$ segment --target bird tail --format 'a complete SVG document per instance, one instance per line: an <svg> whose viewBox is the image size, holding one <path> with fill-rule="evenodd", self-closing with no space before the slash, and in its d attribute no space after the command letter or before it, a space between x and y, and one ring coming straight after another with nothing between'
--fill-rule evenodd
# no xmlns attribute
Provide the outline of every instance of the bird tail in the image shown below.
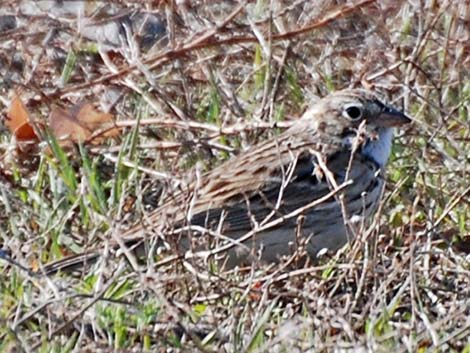
<svg viewBox="0 0 470 353"><path fill-rule="evenodd" d="M45 275L51 275L55 274L59 272L72 272L80 270L88 266L88 265L92 265L98 261L100 254L98 251L92 251L69 256L68 256L53 262L51 262L43 266L39 271L40 272Z"/></svg>
<svg viewBox="0 0 470 353"><path fill-rule="evenodd" d="M102 248L88 250L88 251L65 257L61 259L45 264L38 272L45 275L52 275L60 272L64 272L68 273L76 271L80 271L96 263L103 255L103 248ZM148 245L140 233L123 240L122 246L128 250L139 259L147 258L148 252ZM111 244L111 252L116 255L119 253L120 245L116 244ZM157 239L157 247L162 243L161 239Z"/></svg>

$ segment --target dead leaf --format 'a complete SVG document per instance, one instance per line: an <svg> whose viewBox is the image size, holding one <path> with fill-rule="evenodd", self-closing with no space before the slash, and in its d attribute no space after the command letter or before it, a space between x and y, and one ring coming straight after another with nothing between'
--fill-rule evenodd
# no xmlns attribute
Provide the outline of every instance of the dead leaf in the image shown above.
<svg viewBox="0 0 470 353"><path fill-rule="evenodd" d="M15 93L11 102L10 108L7 113L7 117L6 124L10 131L15 136L18 141L34 140L38 139L36 134L30 122L29 112L27 110L25 106L17 94Z"/></svg>
<svg viewBox="0 0 470 353"><path fill-rule="evenodd" d="M85 102L81 102L66 110L59 108L53 109L49 117L49 127L56 138L63 144L82 142L87 142L99 143L104 137L113 137L118 135L119 131L114 124L114 119L112 114L100 112L94 109L90 103Z"/></svg>

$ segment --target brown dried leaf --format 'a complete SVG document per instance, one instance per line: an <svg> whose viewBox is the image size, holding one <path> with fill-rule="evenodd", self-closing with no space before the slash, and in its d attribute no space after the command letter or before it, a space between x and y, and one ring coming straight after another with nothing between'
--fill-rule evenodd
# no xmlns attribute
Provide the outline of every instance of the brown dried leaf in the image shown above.
<svg viewBox="0 0 470 353"><path fill-rule="evenodd" d="M67 144L73 142L85 142L87 141L97 143L104 137L113 137L119 135L119 130L114 127L114 120L112 114L96 111L90 103L84 102L75 105L68 110L64 110L60 108L53 109L49 117L49 126L56 137Z"/></svg>
<svg viewBox="0 0 470 353"><path fill-rule="evenodd" d="M25 106L17 94L15 93L11 102L10 108L7 113L7 117L6 124L11 132L15 136L18 141L37 140L38 138L30 122L29 112L27 110Z"/></svg>

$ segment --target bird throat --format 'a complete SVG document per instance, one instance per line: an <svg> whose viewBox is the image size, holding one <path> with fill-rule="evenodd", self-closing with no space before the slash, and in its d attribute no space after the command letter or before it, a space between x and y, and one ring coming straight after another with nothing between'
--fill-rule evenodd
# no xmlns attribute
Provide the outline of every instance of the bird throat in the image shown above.
<svg viewBox="0 0 470 353"><path fill-rule="evenodd" d="M393 128L380 128L377 132L377 136L373 138L368 138L362 148L362 154L374 161L382 169L386 164L390 156L392 147L393 132Z"/></svg>
<svg viewBox="0 0 470 353"><path fill-rule="evenodd" d="M393 134L393 128L381 128L378 128L378 130L366 137L364 142L359 150L359 153L371 160L381 168L385 166L391 153ZM352 132L345 134L342 138L343 145L350 149L352 149L358 138L357 132L350 131Z"/></svg>

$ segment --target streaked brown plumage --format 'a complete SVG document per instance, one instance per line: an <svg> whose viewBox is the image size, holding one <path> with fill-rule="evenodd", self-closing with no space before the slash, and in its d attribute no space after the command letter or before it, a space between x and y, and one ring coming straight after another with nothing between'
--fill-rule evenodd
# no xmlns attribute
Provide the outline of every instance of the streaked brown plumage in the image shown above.
<svg viewBox="0 0 470 353"><path fill-rule="evenodd" d="M291 128L243 153L214 169L173 195L149 216L146 228L139 224L121 234L124 244L131 244L151 233L157 234L182 252L192 247L189 238L200 239L197 231L174 232L175 228L188 225L204 227L231 239L242 241L242 245L228 245L227 265L231 267L258 258L267 262L278 260L283 255L290 255L295 248L296 236L300 232L304 239L308 239L307 251L314 258L321 249L336 250L356 235L354 224L368 219L376 210L380 201L384 182L383 173L391 148L393 127L408 123L410 119L400 112L381 103L374 93L362 90L344 90L332 94L318 101ZM72 268L99 257L99 251L93 251L71 257L46 266L46 272ZM304 217L299 229L299 215Z"/></svg>

